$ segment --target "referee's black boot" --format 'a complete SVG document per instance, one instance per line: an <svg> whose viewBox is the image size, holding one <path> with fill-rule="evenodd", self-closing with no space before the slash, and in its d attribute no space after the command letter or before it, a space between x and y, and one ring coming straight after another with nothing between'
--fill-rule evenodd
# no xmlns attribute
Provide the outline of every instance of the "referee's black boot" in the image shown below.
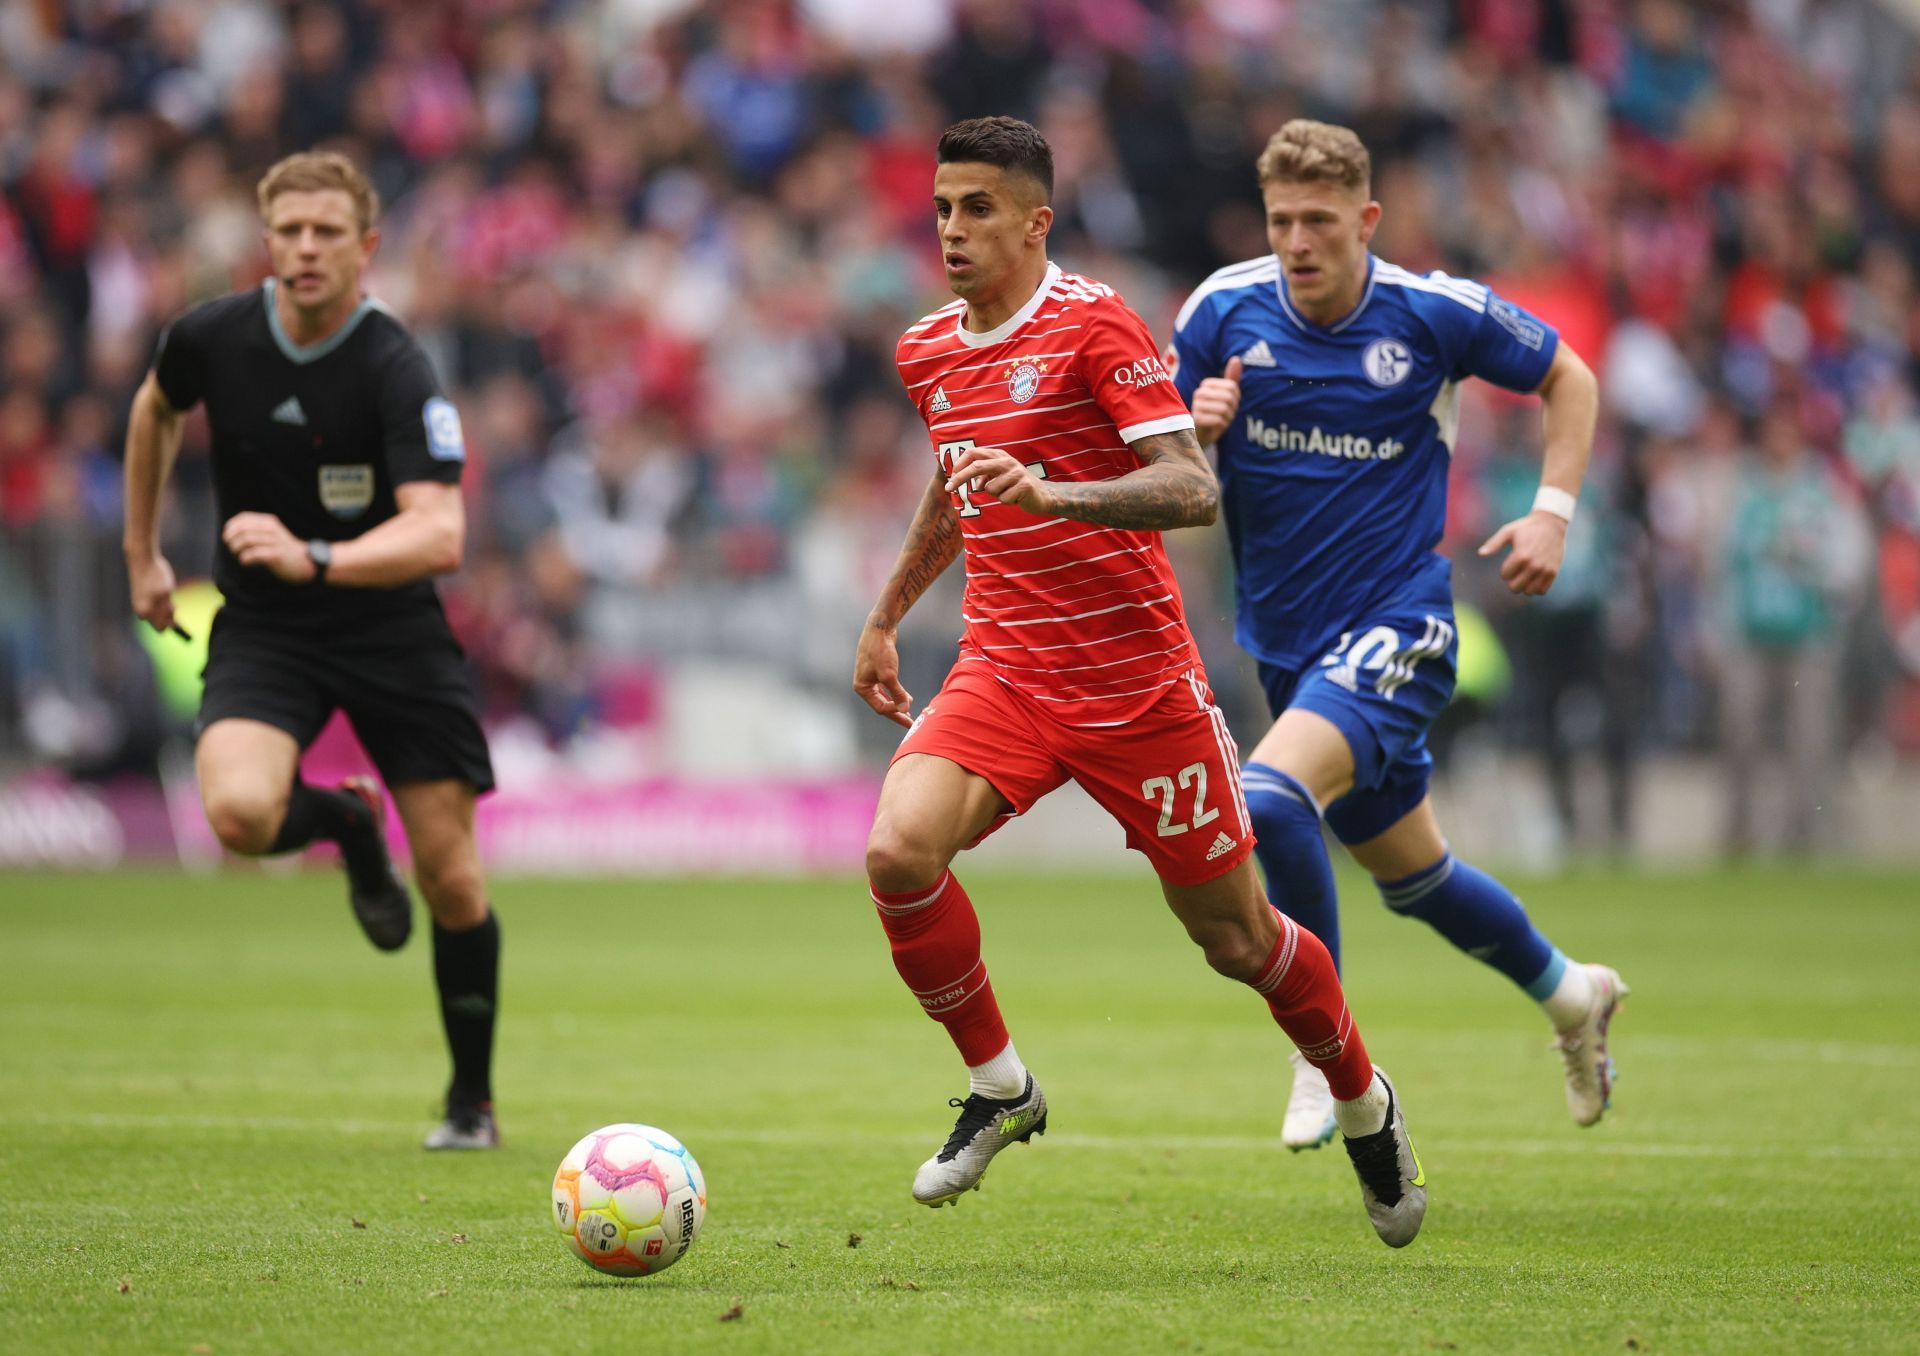
<svg viewBox="0 0 1920 1356"><path fill-rule="evenodd" d="M353 776L342 782L341 787L366 803L368 815L341 835L339 845L350 886L350 900L356 917L372 944L381 951L395 951L406 945L412 926L411 898L406 885L394 867L386 842L384 795L371 777Z"/></svg>

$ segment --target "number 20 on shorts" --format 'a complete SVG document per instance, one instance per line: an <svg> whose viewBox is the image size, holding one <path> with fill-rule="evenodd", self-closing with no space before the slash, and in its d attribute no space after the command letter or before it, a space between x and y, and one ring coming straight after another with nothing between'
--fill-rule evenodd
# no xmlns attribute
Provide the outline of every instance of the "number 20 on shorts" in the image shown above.
<svg viewBox="0 0 1920 1356"><path fill-rule="evenodd" d="M1158 776L1144 780L1140 791L1145 800L1160 800L1160 813L1156 834L1162 838L1186 833L1191 829L1198 829L1218 818L1220 810L1206 807L1207 785L1207 771L1204 763L1196 762L1180 769L1176 777ZM1195 786L1192 815L1188 822L1175 824L1173 820L1176 793Z"/></svg>

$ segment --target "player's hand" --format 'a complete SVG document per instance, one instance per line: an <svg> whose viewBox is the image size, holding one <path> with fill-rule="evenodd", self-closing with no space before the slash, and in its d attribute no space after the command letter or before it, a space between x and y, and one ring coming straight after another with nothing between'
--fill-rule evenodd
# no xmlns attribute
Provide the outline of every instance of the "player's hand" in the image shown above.
<svg viewBox="0 0 1920 1356"><path fill-rule="evenodd" d="M988 447L972 447L960 453L951 466L945 488L950 492L956 492L964 482L970 482L969 493L989 495L1003 503L1021 508L1032 514L1045 516L1051 513L1052 498L1044 481L1011 453L1003 449Z"/></svg>
<svg viewBox="0 0 1920 1356"><path fill-rule="evenodd" d="M1500 575L1512 592L1526 596L1544 595L1556 578L1563 559L1567 523L1555 514L1536 509L1524 517L1505 524L1478 549L1480 557L1490 557L1511 546L1511 552L1501 566Z"/></svg>
<svg viewBox="0 0 1920 1356"><path fill-rule="evenodd" d="M317 569L308 554L306 541L295 536L275 515L255 512L242 512L231 517L222 530L222 541L243 565L264 567L285 582L297 584L311 582Z"/></svg>
<svg viewBox="0 0 1920 1356"><path fill-rule="evenodd" d="M1203 379L1194 392L1191 407L1195 422L1195 437L1202 447L1211 446L1224 434L1238 412L1241 396L1240 382L1243 370L1242 360L1236 356L1228 360L1223 376Z"/></svg>
<svg viewBox="0 0 1920 1356"><path fill-rule="evenodd" d="M134 613L158 632L164 632L174 625L173 593L176 585L175 574L169 562L157 552L148 557L128 560L130 594Z"/></svg>
<svg viewBox="0 0 1920 1356"><path fill-rule="evenodd" d="M853 685L855 691L875 712L904 727L912 727L911 697L899 680L899 670L895 632L870 620L863 628L857 646Z"/></svg>

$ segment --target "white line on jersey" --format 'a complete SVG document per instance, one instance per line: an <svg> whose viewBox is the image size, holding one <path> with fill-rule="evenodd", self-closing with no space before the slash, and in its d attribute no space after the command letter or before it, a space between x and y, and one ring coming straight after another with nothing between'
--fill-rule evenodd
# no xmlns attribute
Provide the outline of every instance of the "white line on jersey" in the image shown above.
<svg viewBox="0 0 1920 1356"><path fill-rule="evenodd" d="M1005 629L1045 624L1062 624L1127 610L1151 607L1171 601L1171 595L1163 594L1157 597L1076 614L1012 621L1000 621L995 618L963 616L970 623L990 624Z"/></svg>

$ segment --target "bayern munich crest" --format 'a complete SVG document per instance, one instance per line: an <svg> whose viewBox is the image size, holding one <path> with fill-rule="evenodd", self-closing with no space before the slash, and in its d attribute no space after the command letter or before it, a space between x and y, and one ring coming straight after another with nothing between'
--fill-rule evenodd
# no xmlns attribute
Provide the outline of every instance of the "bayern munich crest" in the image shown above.
<svg viewBox="0 0 1920 1356"><path fill-rule="evenodd" d="M1007 369L1010 398L1016 403L1027 403L1037 394L1041 375L1046 369L1046 364L1029 361L1021 361Z"/></svg>

